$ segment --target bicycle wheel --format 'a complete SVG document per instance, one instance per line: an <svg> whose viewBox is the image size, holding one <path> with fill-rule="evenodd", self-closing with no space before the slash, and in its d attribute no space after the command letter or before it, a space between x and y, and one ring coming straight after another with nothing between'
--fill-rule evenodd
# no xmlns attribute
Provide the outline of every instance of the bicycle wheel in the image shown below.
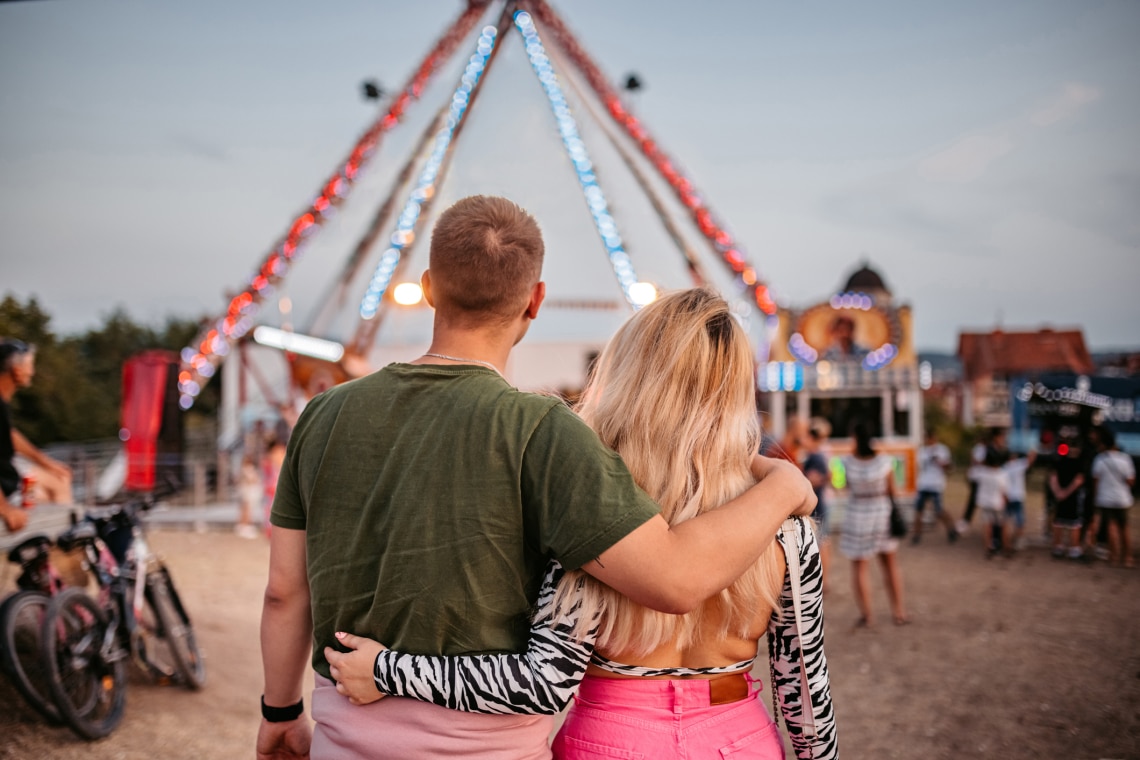
<svg viewBox="0 0 1140 760"><path fill-rule="evenodd" d="M74 589L66 589L54 598L48 608L42 628L43 656L51 695L62 719L81 737L91 740L107 736L118 726L124 715L127 680L126 653L114 642L115 632L109 630L107 616L94 600L82 591Z"/></svg>
<svg viewBox="0 0 1140 760"><path fill-rule="evenodd" d="M40 591L23 590L9 596L0 607L0 627L2 638L0 642L0 664L16 688L31 706L51 723L60 723L60 716L51 699L47 675L44 669L41 644L42 624L52 597Z"/></svg>
<svg viewBox="0 0 1140 760"><path fill-rule="evenodd" d="M147 601L153 609L159 624L157 635L167 645L177 667L182 685L192 690L198 690L205 684L206 676L205 663L198 646L191 622L174 587L168 571L163 565L148 575L146 581Z"/></svg>

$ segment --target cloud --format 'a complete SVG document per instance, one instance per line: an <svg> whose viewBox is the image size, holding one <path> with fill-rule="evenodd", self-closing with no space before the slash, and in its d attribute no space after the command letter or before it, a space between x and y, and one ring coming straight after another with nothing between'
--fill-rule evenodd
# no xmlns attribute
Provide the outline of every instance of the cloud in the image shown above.
<svg viewBox="0 0 1140 760"><path fill-rule="evenodd" d="M992 162L1009 153L1014 148L1014 143L1007 131L993 134L979 134L960 138L948 147L920 161L918 168L920 176L928 180L960 183L969 182L983 175Z"/></svg>
<svg viewBox="0 0 1140 760"><path fill-rule="evenodd" d="M924 179L937 182L966 183L980 178L994 162L1014 150L1026 133L1036 128L1043 128L1072 117L1101 97L1101 90L1095 86L1079 83L1068 83L1040 107L1028 115L978 133L961 137L946 147L921 160L918 165L918 173Z"/></svg>
<svg viewBox="0 0 1140 760"><path fill-rule="evenodd" d="M172 134L169 138L170 143L179 151L194 158L199 158L221 163L229 161L229 155L224 146L215 143L186 133Z"/></svg>
<svg viewBox="0 0 1140 760"><path fill-rule="evenodd" d="M1030 116L1030 122L1035 125L1041 127L1047 126L1069 118L1075 115L1087 105L1101 98L1101 90L1093 86L1077 83L1071 83L1064 86L1061 92L1053 97L1045 104Z"/></svg>

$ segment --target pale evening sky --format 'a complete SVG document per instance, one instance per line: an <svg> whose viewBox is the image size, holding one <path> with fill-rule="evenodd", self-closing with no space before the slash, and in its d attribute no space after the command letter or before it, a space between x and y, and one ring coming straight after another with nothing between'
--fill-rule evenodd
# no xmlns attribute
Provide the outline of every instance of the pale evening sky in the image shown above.
<svg viewBox="0 0 1140 760"><path fill-rule="evenodd" d="M918 347L952 351L961 328L1082 326L1092 348L1140 345L1140 44L1140 4L1125 1L908 3L638 2L577 1L554 3L611 80L634 69L648 85L633 104L668 153L687 171L783 304L806 305L828 297L863 258L881 272L898 297L914 305ZM398 87L462 5L455 0L415 2L149 2L46 0L0 4L0 294L39 298L61 332L83 329L120 304L138 319L216 315L340 162L376 112L358 93L363 78ZM513 33L470 115L442 201L477 192L506 194L532 209L546 230L551 297L620 299L540 89ZM325 292L383 195L412 140L454 86L467 44L385 142L339 215L309 244L286 286L302 320ZM598 129L575 108L638 275L668 287L687 285L679 259ZM539 337L613 328L554 309L540 320ZM351 294L340 329L345 333L363 286ZM416 273L426 265L422 245L410 266Z"/></svg>

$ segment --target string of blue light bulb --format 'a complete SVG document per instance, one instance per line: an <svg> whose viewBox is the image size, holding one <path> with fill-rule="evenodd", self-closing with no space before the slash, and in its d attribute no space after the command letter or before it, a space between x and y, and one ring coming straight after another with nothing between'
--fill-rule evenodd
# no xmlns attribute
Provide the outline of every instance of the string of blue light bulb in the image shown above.
<svg viewBox="0 0 1140 760"><path fill-rule="evenodd" d="M415 186L398 218L396 228L390 239L390 245L381 255L360 305L359 312L362 319L373 319L378 312L383 297L397 268L404 249L415 238L415 228L424 203L435 191L435 184L452 138L468 107L472 92L479 82L496 43L497 29L488 25L482 31L476 45L476 51L470 58L458 86L453 94L446 121L436 135L429 157L418 178Z"/></svg>
<svg viewBox="0 0 1140 760"><path fill-rule="evenodd" d="M530 14L520 10L514 17L514 23L524 38L526 53L552 108L563 144L572 163L595 225L605 247L612 268L628 304L635 310L644 305L633 296L631 290L639 281L616 227L616 223L609 211L605 196L598 183L587 151L578 131L577 125Z"/></svg>

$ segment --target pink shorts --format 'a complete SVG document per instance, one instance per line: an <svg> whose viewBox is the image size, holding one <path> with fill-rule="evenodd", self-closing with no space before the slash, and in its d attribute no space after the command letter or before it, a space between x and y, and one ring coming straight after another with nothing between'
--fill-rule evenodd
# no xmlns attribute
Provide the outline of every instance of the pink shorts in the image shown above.
<svg viewBox="0 0 1140 760"><path fill-rule="evenodd" d="M474 760L550 760L548 740L553 727L553 718L549 716L492 715L458 712L432 704L398 697L388 697L364 706L351 705L347 698L337 693L333 682L317 673L312 699L312 716L315 722L310 757L314 760L406 760L417 758L461 757Z"/></svg>
<svg viewBox="0 0 1140 760"><path fill-rule="evenodd" d="M710 705L708 681L700 679L668 680L597 678L587 674L552 748L555 760L592 760L596 758L622 758L626 760L684 758L688 760L784 760L783 743L776 726L755 691L746 699L726 704Z"/></svg>

